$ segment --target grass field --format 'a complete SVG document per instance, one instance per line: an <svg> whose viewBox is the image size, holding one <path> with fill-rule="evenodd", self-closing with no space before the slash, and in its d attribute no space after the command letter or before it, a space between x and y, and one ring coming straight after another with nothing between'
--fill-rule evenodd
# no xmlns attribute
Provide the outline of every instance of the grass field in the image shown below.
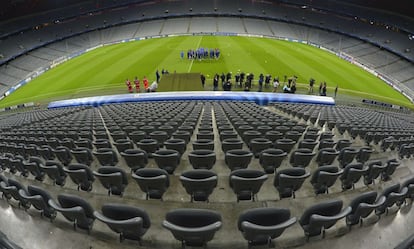
<svg viewBox="0 0 414 249"><path fill-rule="evenodd" d="M182 37L160 38L107 46L95 50L66 62L47 72L13 93L0 102L1 107L30 102L38 102L43 103L58 99L65 99L78 97L111 94L128 93L124 82L128 78L132 80L136 75L141 79L146 75L152 83L155 78L155 71L165 69L170 72L185 73L189 72L206 74L207 78L206 89L211 90L212 78L215 73L222 73L242 71L255 74L255 81L260 73L278 76L282 81L284 75L290 76L294 75L298 76L299 86L305 87L311 77L316 79L316 89L321 81L326 81L328 85L328 95L332 95L333 89L338 84L340 94L345 94L387 102L404 106L413 107L408 99L374 76L328 52L307 45L263 38L207 36L184 36ZM221 56L219 60L190 61L186 59L182 60L180 56L181 49L185 52L189 49L194 49L199 47L220 48Z"/></svg>

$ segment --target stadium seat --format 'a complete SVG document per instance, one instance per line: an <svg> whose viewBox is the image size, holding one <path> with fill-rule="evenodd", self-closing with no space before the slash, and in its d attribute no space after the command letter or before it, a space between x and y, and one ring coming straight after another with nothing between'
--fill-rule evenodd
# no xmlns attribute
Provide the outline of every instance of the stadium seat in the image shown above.
<svg viewBox="0 0 414 249"><path fill-rule="evenodd" d="M94 211L93 213L94 217L107 225L110 229L119 234L119 238L121 243L124 239L134 240L138 241L141 246L141 238L147 231L150 228L151 224L149 216L146 211L140 208L132 206L121 204L107 203L101 207L102 212Z"/></svg>
<svg viewBox="0 0 414 249"><path fill-rule="evenodd" d="M209 170L200 169L196 170L192 170L183 172L179 178L182 184L186 191L190 196L191 202L196 201L204 201L208 202L209 197L217 185L218 178L217 174Z"/></svg>
<svg viewBox="0 0 414 249"><path fill-rule="evenodd" d="M231 171L239 169L243 169L247 168L251 161L253 156L253 153L246 150L235 149L231 150L228 150L225 154L225 161L226 165L230 168Z"/></svg>
<svg viewBox="0 0 414 249"><path fill-rule="evenodd" d="M194 169L206 169L210 170L214 165L216 162L216 155L214 151L210 150L192 150L188 155L188 156L190 163Z"/></svg>
<svg viewBox="0 0 414 249"><path fill-rule="evenodd" d="M41 188L37 186L32 185L28 185L27 190L21 189L20 188L19 193L20 197L29 203L34 207L41 212L40 215L48 218L52 221L56 216L56 210L51 207L48 203L48 201L53 198L52 197L48 192Z"/></svg>
<svg viewBox="0 0 414 249"><path fill-rule="evenodd" d="M181 241L183 249L186 246L202 246L205 248L207 243L213 239L216 232L221 228L222 224L222 219L220 214L214 211L205 209L192 209L185 208L181 209L176 209L168 212L162 224L163 227L171 231L175 239Z"/></svg>
<svg viewBox="0 0 414 249"><path fill-rule="evenodd" d="M158 167L165 170L166 171L170 174L173 174L175 170L178 166L180 163L180 158L181 156L178 151L174 150L166 149L160 149L162 150L158 150L154 153L152 155Z"/></svg>
<svg viewBox="0 0 414 249"><path fill-rule="evenodd" d="M120 154L124 159L127 165L131 170L131 172L135 171L136 169L143 168L148 164L148 156L146 151L139 149L128 149L120 153Z"/></svg>
<svg viewBox="0 0 414 249"><path fill-rule="evenodd" d="M64 170L63 165L60 163L61 162L48 160L48 161L45 162L45 165L40 165L41 168L46 174L52 180L54 184L61 186L64 186L65 184L67 175Z"/></svg>
<svg viewBox="0 0 414 249"><path fill-rule="evenodd" d="M90 149L86 147L77 147L72 149L71 148L71 152L74 157L78 163L84 164L90 166L91 162L92 164L93 158L92 153Z"/></svg>
<svg viewBox="0 0 414 249"><path fill-rule="evenodd" d="M237 135L236 138L226 138L223 140L222 141L222 145L221 147L224 153L225 153L230 150L239 149L240 151L243 147L243 141L237 138Z"/></svg>
<svg viewBox="0 0 414 249"><path fill-rule="evenodd" d="M128 149L133 149L133 144L131 140L127 139L119 139L117 140L113 143L117 149L119 153L121 153Z"/></svg>
<svg viewBox="0 0 414 249"><path fill-rule="evenodd" d="M291 197L295 198L295 192L300 189L304 182L306 178L310 176L310 173L305 170L306 169L300 168L290 168L286 169L283 169L278 171L275 176L274 179L274 187L278 190L280 199L285 198Z"/></svg>
<svg viewBox="0 0 414 249"><path fill-rule="evenodd" d="M140 188L146 195L146 199L162 199L163 195L170 185L168 173L164 170L157 168L142 168L136 170L133 174L132 172L132 177L137 183Z"/></svg>
<svg viewBox="0 0 414 249"><path fill-rule="evenodd" d="M68 148L64 146L58 146L54 151L54 152L56 156L59 160L61 162L66 166L67 165L72 161L72 155L69 148Z"/></svg>
<svg viewBox="0 0 414 249"><path fill-rule="evenodd" d="M230 182L230 186L233 190L237 197L237 203L241 200L249 200L256 201L256 194L259 192L262 185L267 179L268 177L264 172L256 170L248 169L238 169L231 172L229 178Z"/></svg>
<svg viewBox="0 0 414 249"><path fill-rule="evenodd" d="M339 169L335 166L331 166L325 165L327 166L321 166L316 169L313 174L310 181L314 189L314 191L316 195L325 193L329 193L329 187L330 187L335 184L336 181L339 176L343 173L343 169Z"/></svg>
<svg viewBox="0 0 414 249"><path fill-rule="evenodd" d="M299 220L299 223L303 229L308 241L309 237L316 236L322 234L322 238L326 237L325 236L325 230L335 225L338 221L346 216L352 211L351 207L347 207L342 209L343 204L342 200L330 200L318 203L311 206L306 209Z"/></svg>
<svg viewBox="0 0 414 249"><path fill-rule="evenodd" d="M73 227L75 231L78 228L84 229L88 231L89 234L91 230L95 219L93 215L94 210L90 204L84 199L80 197L74 195L66 194L59 194L57 197L57 203L52 199L49 200L48 203L51 207L62 214L69 221L73 222Z"/></svg>
<svg viewBox="0 0 414 249"><path fill-rule="evenodd" d="M280 149L266 149L261 152L259 158L259 162L262 167L267 174L272 174L276 172L277 168L279 168L283 160L287 157L287 153Z"/></svg>
<svg viewBox="0 0 414 249"><path fill-rule="evenodd" d="M319 150L319 151L316 158L316 161L319 166L330 165L331 165L339 154L339 152L332 148L323 148Z"/></svg>
<svg viewBox="0 0 414 249"><path fill-rule="evenodd" d="M102 166L97 169L98 170L93 172L94 176L99 179L104 188L108 189L108 195L112 194L122 196L124 192L125 188L128 184L128 180L126 172L122 169L117 167L109 166Z"/></svg>
<svg viewBox="0 0 414 249"><path fill-rule="evenodd" d="M71 164L66 168L64 168L65 173L67 173L73 182L77 185L77 189L90 192L92 189L92 185L95 179L94 178L92 170L87 166L88 165L73 163L75 164Z"/></svg>
<svg viewBox="0 0 414 249"><path fill-rule="evenodd" d="M355 163L353 164L349 164L345 167L340 179L342 183L342 189L345 190L352 189L350 188L355 189L355 185L363 175L367 174L369 168L364 166L362 163Z"/></svg>
<svg viewBox="0 0 414 249"><path fill-rule="evenodd" d="M289 160L290 164L294 167L300 167L304 168L308 166L316 153L313 152L309 149L301 148L303 149L298 149L292 152Z"/></svg>
<svg viewBox="0 0 414 249"><path fill-rule="evenodd" d="M382 192L380 196L382 196L386 197L386 199L384 203L376 208L375 213L378 215L382 215L384 212L387 216L389 210L392 206L396 205L399 209L404 202L405 202L405 198L408 192L408 188L406 187L401 188L399 183L397 183L385 188Z"/></svg>
<svg viewBox="0 0 414 249"><path fill-rule="evenodd" d="M239 216L237 224L239 230L242 234L244 238L248 241L249 248L254 245L268 245L271 247L273 239L278 238L284 231L286 229L296 223L296 217L291 217L290 210L288 209L266 207L268 208L259 208L249 209L245 211Z"/></svg>
<svg viewBox="0 0 414 249"><path fill-rule="evenodd" d="M118 163L118 159L117 154L113 149L109 148L99 148L95 151L93 151L93 156L94 154L98 161L101 166L114 166Z"/></svg>
<svg viewBox="0 0 414 249"><path fill-rule="evenodd" d="M369 191L361 194L357 196L351 201L349 206L353 209L346 217L346 222L350 230L352 226L358 224L361 226L363 225L364 218L367 218L375 209L384 204L386 197L384 196L377 198L377 192L373 191Z"/></svg>

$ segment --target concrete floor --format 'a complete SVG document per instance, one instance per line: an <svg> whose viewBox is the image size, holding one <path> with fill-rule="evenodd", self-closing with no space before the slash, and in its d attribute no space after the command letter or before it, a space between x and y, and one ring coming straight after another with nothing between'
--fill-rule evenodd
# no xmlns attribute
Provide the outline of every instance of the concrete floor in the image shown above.
<svg viewBox="0 0 414 249"><path fill-rule="evenodd" d="M170 178L171 184L164 196L164 201L154 200L145 200L145 195L140 190L134 180L129 176L129 183L123 197L115 196L107 196L107 190L96 180L90 193L77 191L74 183L68 178L65 187L53 186L49 178L42 182L35 181L32 176L26 178L3 172L6 177L16 179L26 186L30 184L41 186L50 192L54 198L60 193L69 193L78 195L88 200L95 210L99 210L102 205L109 202L129 204L143 208L147 211L151 219L151 227L143 237L142 247L137 242L126 240L120 244L117 235L104 224L96 220L90 234L82 230L74 231L72 224L65 219L60 213L53 222L41 217L39 212L32 207L27 212L20 208L13 200L9 203L4 200L0 200L0 230L6 234L10 239L23 248L33 249L56 248L100 248L181 248L181 243L175 240L170 232L160 226L168 210L185 207L213 209L221 213L223 220L223 226L216 234L213 240L208 243L208 248L247 248L247 243L237 229L237 219L240 213L247 209L257 207L282 207L291 209L291 214L299 219L305 209L313 204L330 199L340 199L344 201L344 205L348 205L351 199L361 193L372 190L380 192L385 187L397 182L401 182L413 173L413 159L403 159L390 181L366 187L360 179L355 189L343 192L339 180L330 189L330 193L316 196L308 179L297 193L295 199L285 199L279 200L278 192L273 186L274 175L270 175L258 194L256 202L246 201L236 203L236 197L228 183L229 170L224 161L224 155L222 151L216 126L214 126L215 138L215 151L217 155L217 161L213 169L219 176L218 185L210 197L210 203L190 203L190 199L179 181L179 177L181 173L192 168L188 160L188 152L192 150L190 142L178 168ZM302 229L298 223L287 229L279 238L275 239L275 248L289 248L293 247L314 249L319 248L392 248L410 235L414 229L414 212L410 212L413 206L409 202L399 210L392 209L388 215L383 215L377 223L374 215L368 218L362 227L355 226L349 232L344 220L339 221L335 226L327 230L325 240L315 236L307 243ZM370 158L385 160L398 157L396 152L381 153L378 145L374 145L375 152ZM248 168L261 169L258 159L253 159ZM353 147L361 147L365 143L358 138L353 141ZM349 138L348 134L340 135L338 131L334 130L335 135L334 139ZM307 169L313 172L318 166L313 161ZM118 166L128 170L123 159L119 156L120 162ZM280 168L291 168L287 158ZM147 167L157 167L152 158ZM96 159L91 166L95 170L99 165ZM286 115L272 108L267 108L281 115ZM195 132L191 140L195 140ZM339 165L337 161L333 165Z"/></svg>

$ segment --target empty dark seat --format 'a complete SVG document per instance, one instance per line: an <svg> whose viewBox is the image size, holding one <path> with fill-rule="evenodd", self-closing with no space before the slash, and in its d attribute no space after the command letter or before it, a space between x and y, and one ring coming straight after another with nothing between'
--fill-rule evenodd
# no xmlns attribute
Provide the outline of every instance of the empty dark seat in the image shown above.
<svg viewBox="0 0 414 249"><path fill-rule="evenodd" d="M54 152L56 156L64 165L68 165L70 163L72 159L72 155L69 148L63 146L59 146L52 152Z"/></svg>
<svg viewBox="0 0 414 249"><path fill-rule="evenodd" d="M266 149L261 152L259 158L259 162L260 164L263 168L265 172L269 174L273 174L276 170L278 168L279 168L282 162L286 157L287 153L280 149Z"/></svg>
<svg viewBox="0 0 414 249"><path fill-rule="evenodd" d="M128 185L128 181L126 172L122 169L117 167L109 166L103 166L98 168L98 170L93 172L94 176L98 178L101 183L108 191L108 195L113 194L122 196L126 186Z"/></svg>
<svg viewBox="0 0 414 249"><path fill-rule="evenodd" d="M313 151L316 146L319 143L315 140L311 139L304 139L300 141L299 142L298 148L300 149L301 148L305 148L309 149Z"/></svg>
<svg viewBox="0 0 414 249"><path fill-rule="evenodd" d="M162 224L163 227L171 231L175 239L180 240L183 246L206 246L207 242L211 241L216 233L222 226L221 215L215 211L204 209L186 209L176 209L168 212Z"/></svg>
<svg viewBox="0 0 414 249"><path fill-rule="evenodd" d="M298 149L292 152L290 158L290 164L294 167L303 167L303 168L308 166L313 158L315 154L312 150L303 148L302 149Z"/></svg>
<svg viewBox="0 0 414 249"><path fill-rule="evenodd" d="M184 139L174 138L173 139L169 139L164 142L164 145L166 149L169 149L178 151L180 153L180 157L185 152L186 148L186 142Z"/></svg>
<svg viewBox="0 0 414 249"><path fill-rule="evenodd" d="M268 149L272 147L272 142L269 140L265 138L254 138L250 140L249 146L253 154L257 159L263 150Z"/></svg>
<svg viewBox="0 0 414 249"><path fill-rule="evenodd" d="M307 208L304 212L299 221L299 223L303 229L306 237L315 236L322 234L322 239L325 235L325 230L335 225L337 221L343 218L347 215L352 211L351 207L347 207L342 210L343 203L342 200L329 200L319 203L315 204Z"/></svg>
<svg viewBox="0 0 414 249"><path fill-rule="evenodd" d="M290 152L296 143L294 140L290 139L279 139L275 141L274 146L276 149L280 149L288 153L290 153Z"/></svg>
<svg viewBox="0 0 414 249"><path fill-rule="evenodd" d="M238 169L242 169L247 168L250 163L253 156L253 153L249 151L237 149L233 149L235 150L228 150L225 154L225 162L226 164L232 171Z"/></svg>
<svg viewBox="0 0 414 249"><path fill-rule="evenodd" d="M212 130L211 131L209 130L200 130L199 128L199 132L196 134L196 138L199 139L207 139L214 140L214 134Z"/></svg>
<svg viewBox="0 0 414 249"><path fill-rule="evenodd" d="M93 146L94 145L96 149L105 148L112 148L112 146L109 140L105 138L99 138L101 139L97 139L93 142Z"/></svg>
<svg viewBox="0 0 414 249"><path fill-rule="evenodd" d="M22 207L26 209L30 208L31 203L26 199L22 197L19 193L19 191L22 191L27 192L26 188L21 183L17 181L12 179L8 179L3 176L4 177L1 177L0 185L0 189L2 193L2 198L7 200L9 202L12 198L17 201L18 201L18 208Z"/></svg>
<svg viewBox="0 0 414 249"><path fill-rule="evenodd" d="M287 139L291 139L296 142L298 142L298 141L302 135L302 133L298 131L290 130L291 131L287 131L284 136Z"/></svg>
<svg viewBox="0 0 414 249"><path fill-rule="evenodd" d="M173 131L172 136L173 138L182 139L186 141L186 144L188 144L188 141L189 143L191 137L191 133L189 131L183 130L178 130L174 132Z"/></svg>
<svg viewBox="0 0 414 249"><path fill-rule="evenodd" d="M71 150L72 155L74 156L77 162L82 164L89 165L92 163L93 159L92 153L90 149L86 147L76 147Z"/></svg>
<svg viewBox="0 0 414 249"><path fill-rule="evenodd" d="M271 130L266 132L264 137L268 139L274 143L276 140L284 138L283 137L283 133L279 132L280 131Z"/></svg>
<svg viewBox="0 0 414 249"><path fill-rule="evenodd" d="M344 167L352 162L356 156L358 152L359 151L355 148L350 147L346 147L341 149L337 159L340 164L341 167Z"/></svg>
<svg viewBox="0 0 414 249"><path fill-rule="evenodd" d="M345 190L353 188L354 190L356 184L362 176L366 174L369 169L368 167L363 167L365 166L361 163L356 163L352 164L349 164L345 167L340 179L342 183L342 189Z"/></svg>
<svg viewBox="0 0 414 249"><path fill-rule="evenodd" d="M157 168L142 168L136 170L132 175L132 177L137 183L140 188L146 195L146 199L162 199L163 194L164 194L170 185L168 173L164 170Z"/></svg>
<svg viewBox="0 0 414 249"><path fill-rule="evenodd" d="M150 219L146 211L140 208L132 206L120 204L108 203L102 206L102 213L94 211L95 218L105 223L109 228L115 232L120 234L120 239L121 243L124 239L136 240L140 243L142 237L147 231L151 225Z"/></svg>
<svg viewBox="0 0 414 249"><path fill-rule="evenodd" d="M131 170L131 172L137 170L135 169L144 168L148 163L148 156L146 151L138 149L128 149L120 153L122 157L123 157L127 165Z"/></svg>
<svg viewBox="0 0 414 249"><path fill-rule="evenodd" d="M73 182L77 185L77 189L79 190L80 189L86 191L91 191L92 189L92 183L95 181L92 170L86 165L82 164L71 164L66 168L64 168L65 173L67 173Z"/></svg>
<svg viewBox="0 0 414 249"><path fill-rule="evenodd" d="M320 149L317 155L316 160L319 166L327 165L331 165L339 154L339 152L332 148L322 148L324 149Z"/></svg>
<svg viewBox="0 0 414 249"><path fill-rule="evenodd" d="M51 195L45 190L37 186L32 185L28 185L27 192L22 189L18 191L21 197L21 198L32 204L32 206L41 211L41 216L47 217L51 220L53 220L56 216L56 210L51 207L48 203L49 200L52 199Z"/></svg>
<svg viewBox="0 0 414 249"><path fill-rule="evenodd" d="M119 153L121 153L128 149L133 149L133 144L131 140L127 139L117 139L119 140L115 140L114 144L117 149Z"/></svg>
<svg viewBox="0 0 414 249"><path fill-rule="evenodd" d="M238 228L242 235L248 242L249 247L255 245L263 245L267 244L271 247L272 240L278 237L283 233L285 229L295 224L296 222L296 217L291 217L290 211L289 209L277 208L265 207L267 208L259 208L249 209L245 211L239 216L238 221Z"/></svg>
<svg viewBox="0 0 414 249"><path fill-rule="evenodd" d="M214 150L214 141L211 139L198 139L193 142L193 150Z"/></svg>
<svg viewBox="0 0 414 249"><path fill-rule="evenodd" d="M172 174L180 163L180 158L181 156L178 151L174 150L165 149L161 149L152 154L155 161L158 167L165 170L166 171L170 174Z"/></svg>
<svg viewBox="0 0 414 249"><path fill-rule="evenodd" d="M408 192L408 188L406 187L401 188L399 183L397 183L385 188L381 194L381 196L387 197L384 203L376 208L375 212L378 216L384 213L388 214L388 209L395 205L396 205L399 209L404 202L406 196Z"/></svg>
<svg viewBox="0 0 414 249"><path fill-rule="evenodd" d="M227 138L222 141L222 149L225 153L229 150L238 149L242 149L243 147L243 141L237 138Z"/></svg>
<svg viewBox="0 0 414 249"><path fill-rule="evenodd" d="M149 132L149 137L156 140L158 143L158 145L163 145L163 144L169 137L167 131L163 131L157 130L150 133Z"/></svg>
<svg viewBox="0 0 414 249"><path fill-rule="evenodd" d="M352 145L352 141L351 141L347 139L341 139L337 141L336 146L337 147L335 147L337 151L341 151L343 149L351 146Z"/></svg>
<svg viewBox="0 0 414 249"><path fill-rule="evenodd" d="M339 176L343 173L343 169L339 169L335 166L321 166L315 170L312 176L310 181L313 186L315 194L329 193L329 187L331 187L336 181Z"/></svg>
<svg viewBox="0 0 414 249"><path fill-rule="evenodd" d="M189 153L188 156L190 163L193 167L195 169L211 169L214 165L216 161L216 155L214 151L210 150L194 150Z"/></svg>
<svg viewBox="0 0 414 249"><path fill-rule="evenodd" d="M128 137L135 143L137 143L141 140L145 138L146 138L147 135L145 131L140 130L136 130L128 134Z"/></svg>
<svg viewBox="0 0 414 249"><path fill-rule="evenodd" d="M222 141L226 139L237 139L238 137L238 136L237 132L232 129L230 130L224 130L220 131L220 140Z"/></svg>
<svg viewBox="0 0 414 249"><path fill-rule="evenodd" d="M59 186L63 186L65 184L67 175L64 170L63 166L60 162L54 161L49 161L51 160L47 161L46 160L45 165L40 166L44 172L48 175L51 180L53 180L53 183L59 185Z"/></svg>
<svg viewBox="0 0 414 249"><path fill-rule="evenodd" d="M147 152L149 158L152 158L152 153L154 153L159 149L159 145L157 140L148 138L150 139L144 139L140 140L137 144L139 148Z"/></svg>
<svg viewBox="0 0 414 249"><path fill-rule="evenodd" d="M95 218L93 214L94 211L91 205L84 199L80 197L74 195L66 194L60 194L57 196L58 204L52 199L49 200L48 203L51 207L59 212L69 221L73 222L73 227L75 231L77 228L86 229L89 233L92 228Z"/></svg>
<svg viewBox="0 0 414 249"><path fill-rule="evenodd" d="M396 159L389 159L391 160L387 160L386 164L386 168L382 171L381 176L381 180L386 181L390 180L391 176L395 171L400 164L400 162Z"/></svg>
<svg viewBox="0 0 414 249"><path fill-rule="evenodd" d="M333 147L337 144L336 143L334 140L330 139L324 139L320 140L318 148L320 151L320 149L329 148L335 148Z"/></svg>
<svg viewBox="0 0 414 249"><path fill-rule="evenodd" d="M359 224L362 226L364 218L368 217L374 210L380 206L385 202L386 198L385 196L381 196L381 197L377 199L377 192L373 191L369 191L361 194L355 197L351 202L349 206L353 209L346 217L346 222L349 228L353 225Z"/></svg>
<svg viewBox="0 0 414 249"><path fill-rule="evenodd" d="M38 157L34 156L30 156L28 161L27 162L23 162L23 165L27 170L29 172L35 177L35 180L42 181L43 181L45 177L45 173L42 169L41 166L44 164L42 160Z"/></svg>
<svg viewBox="0 0 414 249"><path fill-rule="evenodd" d="M278 171L275 176L274 181L274 185L278 191L280 199L289 197L293 196L294 199L295 197L295 192L300 189L304 182L306 178L310 176L310 173L305 170L306 169L300 168L289 168L287 169L283 169Z"/></svg>
<svg viewBox="0 0 414 249"><path fill-rule="evenodd" d="M260 131L254 130L247 130L242 133L242 138L246 144L250 145L252 139L262 138L260 137L262 137L262 133L258 132Z"/></svg>
<svg viewBox="0 0 414 249"><path fill-rule="evenodd" d="M95 151L93 151L93 153L98 160L101 166L115 166L118 162L118 158L117 154L113 149L109 148L100 148Z"/></svg>
<svg viewBox="0 0 414 249"><path fill-rule="evenodd" d="M386 170L387 166L386 164L382 165L384 164L379 160L375 160L373 161L367 162L368 170L364 175L364 184L367 185L371 184L375 184L375 179L376 179Z"/></svg>
<svg viewBox="0 0 414 249"><path fill-rule="evenodd" d="M366 162L369 160L370 156L374 151L372 148L368 147L363 147L361 148L360 148L356 157L357 162L365 163Z"/></svg>
<svg viewBox="0 0 414 249"><path fill-rule="evenodd" d="M209 196L217 185L218 178L217 174L213 172L208 170L199 169L197 170L192 170L184 172L180 175L180 180L187 193L191 196L191 202L196 201L208 201Z"/></svg>
<svg viewBox="0 0 414 249"><path fill-rule="evenodd" d="M254 196L259 192L261 187L264 182L268 177L264 172L258 170L244 169L240 169L230 172L230 186L233 190L237 197L237 201L242 200L251 200L255 201L256 197Z"/></svg>

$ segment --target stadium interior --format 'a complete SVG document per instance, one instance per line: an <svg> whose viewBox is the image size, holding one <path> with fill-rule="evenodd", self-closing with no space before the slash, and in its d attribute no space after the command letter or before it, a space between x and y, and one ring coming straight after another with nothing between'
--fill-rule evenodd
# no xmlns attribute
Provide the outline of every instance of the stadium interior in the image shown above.
<svg viewBox="0 0 414 249"><path fill-rule="evenodd" d="M0 114L0 193L0 248L269 248L412 248L414 244L414 217L412 205L414 198L414 118L412 110L365 103L337 103L330 97L292 95L288 98L267 93L173 94L157 93L137 99L129 96L112 99L105 97L55 101L46 106L21 105L4 109ZM64 58L100 45L144 37L197 34L232 34L255 35L305 41L336 52L378 74L410 99L414 99L414 20L406 11L414 4L409 1L392 5L386 1L371 1L362 4L358 1L290 0L270 0L266 1L186 0L167 1L129 0L57 1L16 1L1 2L0 19L0 94L4 99L27 80L54 66Z"/></svg>

